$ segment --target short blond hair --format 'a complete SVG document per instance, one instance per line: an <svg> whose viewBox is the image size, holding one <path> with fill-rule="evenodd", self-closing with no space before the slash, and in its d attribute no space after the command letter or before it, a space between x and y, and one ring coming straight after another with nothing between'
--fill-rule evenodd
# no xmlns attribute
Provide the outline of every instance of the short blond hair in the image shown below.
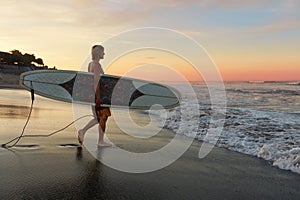
<svg viewBox="0 0 300 200"><path fill-rule="evenodd" d="M94 45L92 48L91 52L92 56L92 60L96 60L99 59L99 55L101 51L104 51L104 47L100 45Z"/></svg>

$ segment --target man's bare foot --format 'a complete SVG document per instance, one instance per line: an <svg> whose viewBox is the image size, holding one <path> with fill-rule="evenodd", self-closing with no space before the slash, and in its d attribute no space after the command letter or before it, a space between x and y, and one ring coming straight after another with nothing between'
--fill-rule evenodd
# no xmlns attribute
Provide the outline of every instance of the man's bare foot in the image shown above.
<svg viewBox="0 0 300 200"><path fill-rule="evenodd" d="M78 141L81 146L83 143L84 138L84 134L82 130L79 130L78 133Z"/></svg>
<svg viewBox="0 0 300 200"><path fill-rule="evenodd" d="M98 145L100 147L110 147L113 145L105 142L99 142Z"/></svg>

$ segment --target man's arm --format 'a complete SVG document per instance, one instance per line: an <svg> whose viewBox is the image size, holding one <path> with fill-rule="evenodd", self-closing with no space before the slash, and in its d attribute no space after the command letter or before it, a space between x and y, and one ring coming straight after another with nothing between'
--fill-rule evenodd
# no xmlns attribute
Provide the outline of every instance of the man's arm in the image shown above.
<svg viewBox="0 0 300 200"><path fill-rule="evenodd" d="M93 63L94 71L94 88L96 96L96 106L100 106L101 104L100 90L99 86L100 74L102 73L101 66L99 63Z"/></svg>
<svg viewBox="0 0 300 200"><path fill-rule="evenodd" d="M94 89L96 92L96 88L97 89L100 78L100 74L102 74L101 65L98 63L93 63L94 67L93 65L94 73Z"/></svg>

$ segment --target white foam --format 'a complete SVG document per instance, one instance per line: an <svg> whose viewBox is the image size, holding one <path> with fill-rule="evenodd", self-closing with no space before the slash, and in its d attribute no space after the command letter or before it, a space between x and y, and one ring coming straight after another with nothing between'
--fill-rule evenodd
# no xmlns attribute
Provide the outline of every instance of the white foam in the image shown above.
<svg viewBox="0 0 300 200"><path fill-rule="evenodd" d="M262 158L269 161L274 165L282 169L289 170L300 174L300 127L299 102L299 96L290 96L287 100L283 93L275 96L267 91L274 91L279 87L277 82L274 86L272 84L254 85L249 83L245 85L230 85L232 92L227 92L229 106L227 109L226 121L224 127L209 127L212 113L210 106L209 96L202 85L195 86L200 91L198 100L200 104L196 105L191 100L188 93L182 99L181 106L168 112L166 119L163 127L172 130L177 133L192 137L198 140L208 142L218 140L217 146L250 155ZM214 138L213 134L207 137L207 132L208 128L215 128L217 132L219 128L223 128L222 135L218 138ZM182 112L187 113L186 118L182 124ZM293 86L282 86L282 87L290 91ZM160 111L154 111L150 114L160 115ZM201 110L197 113L192 111L196 108ZM288 101L288 104L283 103Z"/></svg>

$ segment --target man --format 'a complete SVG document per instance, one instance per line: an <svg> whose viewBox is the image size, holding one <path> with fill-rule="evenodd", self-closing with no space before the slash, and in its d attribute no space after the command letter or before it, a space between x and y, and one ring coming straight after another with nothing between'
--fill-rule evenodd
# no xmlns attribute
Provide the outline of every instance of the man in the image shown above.
<svg viewBox="0 0 300 200"><path fill-rule="evenodd" d="M100 59L104 59L103 58L105 54L104 51L104 47L100 45L94 45L92 48L92 61L90 62L88 67L88 71L93 73L94 75L94 80L95 100L96 106L92 106L93 116L94 114L94 119L93 119L87 123L85 127L84 127L78 131L78 140L81 145L83 142L86 131L98 123L99 138L98 142L98 146L102 147L106 147L111 146L111 144L104 142L104 136L106 127L106 123L108 118L111 114L110 109L107 107L101 107L101 102L99 86L98 84L100 79L100 75L105 73L104 72L100 63Z"/></svg>

